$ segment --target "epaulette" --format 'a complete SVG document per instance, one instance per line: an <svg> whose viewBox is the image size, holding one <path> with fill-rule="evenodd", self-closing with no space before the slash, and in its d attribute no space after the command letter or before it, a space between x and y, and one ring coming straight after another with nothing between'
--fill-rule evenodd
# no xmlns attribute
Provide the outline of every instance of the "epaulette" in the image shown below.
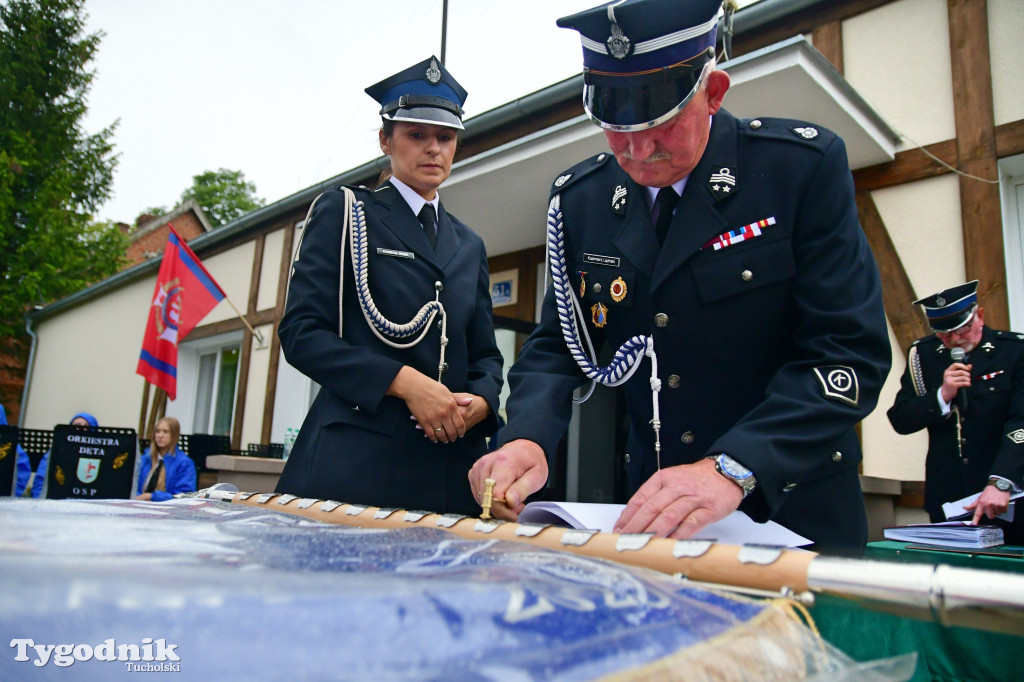
<svg viewBox="0 0 1024 682"><path fill-rule="evenodd" d="M824 149L835 139L836 134L830 130L819 125L800 120L769 117L742 119L739 123L739 128L752 137L767 138L793 142L819 149Z"/></svg>
<svg viewBox="0 0 1024 682"><path fill-rule="evenodd" d="M1006 340L1024 342L1024 334L1018 333L1018 332L999 330L995 330L996 337L1002 340Z"/></svg>
<svg viewBox="0 0 1024 682"><path fill-rule="evenodd" d="M613 154L604 152L581 162L561 173L553 182L551 187L550 196L552 196L563 191L594 171L603 167L607 164L610 159L614 158Z"/></svg>

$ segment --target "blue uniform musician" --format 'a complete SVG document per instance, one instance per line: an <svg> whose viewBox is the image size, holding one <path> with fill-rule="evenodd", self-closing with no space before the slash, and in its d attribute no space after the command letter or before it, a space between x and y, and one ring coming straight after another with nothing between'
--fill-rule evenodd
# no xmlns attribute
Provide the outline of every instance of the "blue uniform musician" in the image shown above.
<svg viewBox="0 0 1024 682"><path fill-rule="evenodd" d="M287 361L322 386L303 424L278 485L278 492L378 506L470 513L478 509L465 482L470 467L486 450L485 437L495 430L503 361L493 333L488 263L482 240L441 205L437 188L450 174L466 92L434 57L366 89L381 106L380 148L390 158L391 178L373 190L362 187L334 187L321 194L311 205L293 269L285 314L278 331Z"/></svg>
<svg viewBox="0 0 1024 682"><path fill-rule="evenodd" d="M922 306L934 334L913 342L899 392L887 415L895 430L904 435L928 428L929 443L926 461L925 507L934 523L947 520L941 505L981 492L978 500L966 506L976 524L984 517L992 518L1006 512L1011 492L1019 492L1024 482L1024 335L987 328L984 324L984 309L978 304L977 279L913 302ZM1014 527L1008 530L1019 536L1019 515L1015 515Z"/></svg>
<svg viewBox="0 0 1024 682"><path fill-rule="evenodd" d="M720 107L729 85L729 75L715 68L715 42L721 0L625 0L560 19L558 25L579 30L584 45L584 109L604 131L611 150L569 168L553 181L547 231L552 287L547 291L540 323L511 370L508 422L498 436L503 446L474 466L469 483L479 495L485 479L494 478L495 514L512 519L547 478L548 461L569 421L572 391L588 380L624 386L630 427L625 463L632 496L615 530L684 538L739 508L760 522L770 518L813 540L820 551L859 552L866 540L866 522L857 470L862 455L854 426L873 409L891 360L877 268L859 224L844 144L833 132L807 122L766 118L738 119ZM618 351L611 365L598 367L594 353L605 342Z"/></svg>

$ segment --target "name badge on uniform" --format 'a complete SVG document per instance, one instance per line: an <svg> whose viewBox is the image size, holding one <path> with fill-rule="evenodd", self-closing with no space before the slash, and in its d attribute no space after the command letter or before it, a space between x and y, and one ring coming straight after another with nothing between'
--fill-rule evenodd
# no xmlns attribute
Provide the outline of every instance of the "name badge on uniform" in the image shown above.
<svg viewBox="0 0 1024 682"><path fill-rule="evenodd" d="M597 254L583 253L583 261L590 264L604 265L617 268L620 267L620 257L599 255Z"/></svg>
<svg viewBox="0 0 1024 682"><path fill-rule="evenodd" d="M415 259L415 254L411 252L382 248L377 247L376 252L379 255L411 259Z"/></svg>

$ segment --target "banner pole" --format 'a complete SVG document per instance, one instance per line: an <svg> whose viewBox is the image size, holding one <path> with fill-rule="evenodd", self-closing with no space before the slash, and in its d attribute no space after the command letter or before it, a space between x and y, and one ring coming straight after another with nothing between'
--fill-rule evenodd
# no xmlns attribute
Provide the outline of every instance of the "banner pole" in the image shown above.
<svg viewBox="0 0 1024 682"><path fill-rule="evenodd" d="M223 300L227 301L238 317L253 335L261 346L264 342L264 339L261 333L255 330L229 298L225 295Z"/></svg>
<svg viewBox="0 0 1024 682"><path fill-rule="evenodd" d="M150 382L144 379L144 386L141 404L141 408L138 425L138 437L143 438L143 429L146 423L148 409L150 386Z"/></svg>

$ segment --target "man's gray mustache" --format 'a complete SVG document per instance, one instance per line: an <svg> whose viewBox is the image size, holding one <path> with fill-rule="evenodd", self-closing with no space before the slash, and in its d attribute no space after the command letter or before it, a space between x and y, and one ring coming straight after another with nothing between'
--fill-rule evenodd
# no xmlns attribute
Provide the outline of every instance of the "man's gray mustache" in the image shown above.
<svg viewBox="0 0 1024 682"><path fill-rule="evenodd" d="M670 154L662 150L658 150L647 157L641 162L646 163L651 163L659 161L668 160L671 158ZM622 153L622 155L625 160L634 160L631 154L627 151Z"/></svg>

